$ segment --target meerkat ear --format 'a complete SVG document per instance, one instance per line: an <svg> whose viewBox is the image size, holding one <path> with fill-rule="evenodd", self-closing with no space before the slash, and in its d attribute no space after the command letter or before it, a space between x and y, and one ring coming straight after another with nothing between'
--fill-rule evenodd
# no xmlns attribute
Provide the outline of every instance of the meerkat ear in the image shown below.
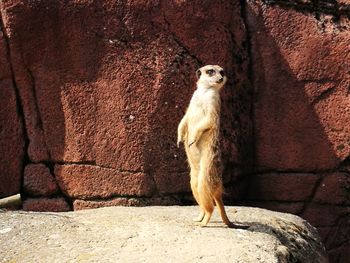
<svg viewBox="0 0 350 263"><path fill-rule="evenodd" d="M196 72L197 79L199 79L201 75L201 72L199 68Z"/></svg>

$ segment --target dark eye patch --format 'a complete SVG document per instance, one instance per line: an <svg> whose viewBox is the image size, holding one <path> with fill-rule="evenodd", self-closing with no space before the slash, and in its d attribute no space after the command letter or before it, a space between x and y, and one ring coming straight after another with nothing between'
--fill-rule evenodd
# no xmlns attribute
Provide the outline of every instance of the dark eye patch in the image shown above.
<svg viewBox="0 0 350 263"><path fill-rule="evenodd" d="M216 70L210 69L206 71L206 75L207 73L210 77L211 76L215 75L216 72L214 71Z"/></svg>
<svg viewBox="0 0 350 263"><path fill-rule="evenodd" d="M225 74L224 70L220 70L219 72L222 77L226 76L225 75Z"/></svg>

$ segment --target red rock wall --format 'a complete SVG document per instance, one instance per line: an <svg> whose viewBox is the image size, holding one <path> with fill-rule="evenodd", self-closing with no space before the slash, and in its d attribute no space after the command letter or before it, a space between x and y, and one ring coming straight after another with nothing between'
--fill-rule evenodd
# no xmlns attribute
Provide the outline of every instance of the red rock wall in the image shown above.
<svg viewBox="0 0 350 263"><path fill-rule="evenodd" d="M124 1L33 1L7 0L1 2L1 12L4 32L13 70L13 78L21 105L27 140L24 163L16 166L23 175L23 192L26 197L25 206L29 210L34 199L43 202L48 198L62 196L73 209L99 205L115 204L126 197L139 198L140 202L181 203L191 196L190 191L187 166L183 149L176 149L176 130L195 87L195 70L204 64L219 64L227 69L230 81L223 92L223 135L224 159L226 164L225 181L228 185L239 177L232 169L243 171L252 160L251 88L248 84L248 53L245 47L246 36L239 2L224 1L219 4L209 1Z"/></svg>
<svg viewBox="0 0 350 263"><path fill-rule="evenodd" d="M1 16L0 61L0 101L3 106L0 110L0 197L20 192L25 197L23 209L41 211L63 211L113 205L184 204L192 202L189 186L188 172L183 149L176 149L176 129L195 87L195 70L202 65L216 63L226 68L230 80L223 93L222 131L227 203L255 205L300 215L319 228L333 262L344 262L349 246L350 109L350 3L343 0L286 1L272 0L240 1L65 1L41 1L1 0L0 5Z"/></svg>
<svg viewBox="0 0 350 263"><path fill-rule="evenodd" d="M248 1L244 8L250 42L250 55L253 74L252 78L254 89L254 135L257 173L251 177L245 198L250 200L249 204L261 206L276 210L289 212L300 215L318 228L328 250L331 262L347 262L350 249L349 239L350 233L350 73L350 3L345 1Z"/></svg>
<svg viewBox="0 0 350 263"><path fill-rule="evenodd" d="M0 158L1 162L0 167L0 198L16 194L20 191L23 168L25 137L23 130L21 117L22 111L13 77L13 73L9 51L8 42L4 33L2 24L0 20L0 102Z"/></svg>

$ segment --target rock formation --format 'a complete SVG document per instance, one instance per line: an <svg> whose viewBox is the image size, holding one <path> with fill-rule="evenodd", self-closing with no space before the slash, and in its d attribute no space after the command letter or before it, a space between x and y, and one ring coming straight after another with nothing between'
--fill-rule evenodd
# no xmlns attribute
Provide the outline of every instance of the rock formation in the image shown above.
<svg viewBox="0 0 350 263"><path fill-rule="evenodd" d="M225 163L224 179L227 203L243 203L300 215L317 227L334 262L342 262L349 249L350 159L350 21L350 4L345 0L298 0L196 1L67 1L63 0L45 1L1 0L0 5L0 104L0 198L21 192L25 209L38 211L80 209L114 205L187 204L192 202L189 186L188 171L183 149L176 149L176 128L195 87L195 70L205 64L220 64L226 69L230 80L223 92L222 133L223 158Z"/></svg>
<svg viewBox="0 0 350 263"><path fill-rule="evenodd" d="M0 250L0 256L7 262L36 262L41 261L50 262L54 261L67 262L77 261L90 262L154 262L155 258L161 262L244 262L248 263L261 262L277 263L284 262L301 262L328 263L327 255L315 228L297 216L256 208L238 207L240 208L227 207L229 217L235 218L235 221L250 225L249 230L229 229L221 222L218 214L214 213L214 222L203 228L195 225L191 219L197 215L197 207L189 206L156 207L118 207L63 213L35 214L28 212L12 212L0 213L0 242L6 249ZM235 215L234 209L239 210Z"/></svg>

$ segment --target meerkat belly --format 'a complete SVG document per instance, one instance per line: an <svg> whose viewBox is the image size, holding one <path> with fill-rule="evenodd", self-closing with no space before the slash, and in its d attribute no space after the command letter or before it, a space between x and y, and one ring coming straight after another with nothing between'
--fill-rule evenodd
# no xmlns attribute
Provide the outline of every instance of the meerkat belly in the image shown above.
<svg viewBox="0 0 350 263"><path fill-rule="evenodd" d="M199 164L201 156L201 152L199 148L197 143L192 144L189 148L189 138L193 138L195 130L196 125L205 117L205 113L203 112L201 107L197 107L196 105L191 105L191 111L188 117L187 135L185 140L187 155L190 160L193 164L196 164L196 166L199 170Z"/></svg>

